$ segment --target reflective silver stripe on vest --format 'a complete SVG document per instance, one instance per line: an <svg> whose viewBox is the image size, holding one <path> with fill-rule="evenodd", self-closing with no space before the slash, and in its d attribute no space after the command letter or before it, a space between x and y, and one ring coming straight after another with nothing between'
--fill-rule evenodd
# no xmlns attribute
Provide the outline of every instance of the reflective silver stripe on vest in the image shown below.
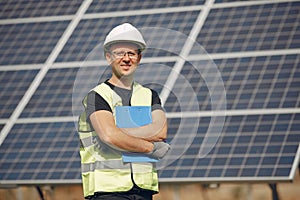
<svg viewBox="0 0 300 200"><path fill-rule="evenodd" d="M82 173L92 172L96 170L107 169L130 169L130 163L128 163L124 164L122 160L108 160L106 161L97 161L94 163L82 163Z"/></svg>
<svg viewBox="0 0 300 200"><path fill-rule="evenodd" d="M97 136L91 136L89 137L87 137L79 140L81 140L81 145L82 143L83 147L87 147L94 146L97 148L103 150L101 151L105 151L116 154L118 154L121 152L118 150L114 149L105 143L101 141L99 137Z"/></svg>
<svg viewBox="0 0 300 200"><path fill-rule="evenodd" d="M91 136L89 137L88 137L81 139L81 142L84 147L87 147L97 144L97 137L99 136Z"/></svg>

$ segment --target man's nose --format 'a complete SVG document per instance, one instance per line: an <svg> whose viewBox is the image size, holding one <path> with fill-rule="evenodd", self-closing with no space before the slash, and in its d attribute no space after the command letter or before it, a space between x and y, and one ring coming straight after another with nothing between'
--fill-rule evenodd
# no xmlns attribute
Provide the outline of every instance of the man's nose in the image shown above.
<svg viewBox="0 0 300 200"><path fill-rule="evenodd" d="M123 56L123 60L126 61L130 61L130 57L129 57L128 53L125 53Z"/></svg>

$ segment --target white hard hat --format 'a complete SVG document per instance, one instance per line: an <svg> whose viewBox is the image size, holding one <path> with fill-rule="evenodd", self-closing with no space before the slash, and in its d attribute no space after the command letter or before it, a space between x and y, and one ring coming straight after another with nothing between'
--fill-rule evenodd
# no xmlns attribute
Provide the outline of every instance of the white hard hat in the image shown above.
<svg viewBox="0 0 300 200"><path fill-rule="evenodd" d="M145 49L146 45L146 44L141 33L140 34L139 30L132 25L128 23L124 23L122 24L117 26L110 31L106 37L104 43L104 49L107 50L111 44L122 42L126 42L133 43L137 45L142 52Z"/></svg>

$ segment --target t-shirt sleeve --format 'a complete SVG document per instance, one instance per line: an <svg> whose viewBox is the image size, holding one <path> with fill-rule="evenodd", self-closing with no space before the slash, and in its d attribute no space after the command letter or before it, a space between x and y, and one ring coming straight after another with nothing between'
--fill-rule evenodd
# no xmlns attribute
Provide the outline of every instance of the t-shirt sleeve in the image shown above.
<svg viewBox="0 0 300 200"><path fill-rule="evenodd" d="M152 111L156 110L158 109L163 110L162 106L161 105L161 101L157 92L151 89L152 93Z"/></svg>
<svg viewBox="0 0 300 200"><path fill-rule="evenodd" d="M112 112L112 111L109 105L105 100L104 98L94 91L90 91L87 97L87 107L86 111L87 117L88 120L90 116L93 112L101 110L106 110Z"/></svg>

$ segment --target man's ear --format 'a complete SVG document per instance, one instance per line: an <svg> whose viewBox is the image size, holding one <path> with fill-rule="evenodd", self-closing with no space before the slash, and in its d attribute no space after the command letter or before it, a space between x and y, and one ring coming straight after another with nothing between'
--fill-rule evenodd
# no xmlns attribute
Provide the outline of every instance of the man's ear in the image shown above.
<svg viewBox="0 0 300 200"><path fill-rule="evenodd" d="M140 52L138 55L138 63L141 61L142 55Z"/></svg>
<svg viewBox="0 0 300 200"><path fill-rule="evenodd" d="M111 64L113 62L112 57L112 56L109 52L105 52L105 56L108 63Z"/></svg>

